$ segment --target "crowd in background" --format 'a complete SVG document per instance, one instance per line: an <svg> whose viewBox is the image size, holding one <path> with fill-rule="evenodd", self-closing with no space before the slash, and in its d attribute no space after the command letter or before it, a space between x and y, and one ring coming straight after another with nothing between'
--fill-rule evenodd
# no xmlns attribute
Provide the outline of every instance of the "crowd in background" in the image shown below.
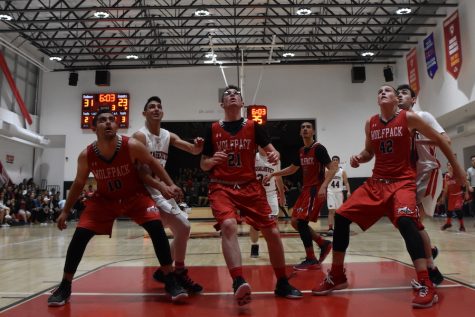
<svg viewBox="0 0 475 317"><path fill-rule="evenodd" d="M28 180L24 179L20 184L7 184L0 187L0 223L1 227L18 226L29 224L46 224L49 222L54 222L64 206L64 201L61 197L61 193L54 188L48 189L41 189L38 185L34 183L32 179ZM84 208L83 203L87 198L87 191L85 190L82 195L82 198L77 202L75 206L78 213ZM79 217L76 213L73 217Z"/></svg>
<svg viewBox="0 0 475 317"><path fill-rule="evenodd" d="M61 193L53 188L48 190L42 189L31 180L25 180L19 184L12 184L0 186L0 225L4 227L11 226L18 226L28 224L44 224L55 221L61 211L64 201L61 197ZM209 179L207 174L198 168L181 168L177 176L174 180L177 185L183 189L185 203L191 207L208 207L208 187ZM89 185L81 194L80 198L76 202L73 208L70 220L74 220L78 219L88 200L94 193L93 185ZM286 191L287 204L290 208L297 197L300 190L300 184L294 184L290 179L284 178L284 182ZM437 217L446 217L446 208L445 204L438 204L434 216ZM463 209L465 216L473 216L473 212L466 203Z"/></svg>

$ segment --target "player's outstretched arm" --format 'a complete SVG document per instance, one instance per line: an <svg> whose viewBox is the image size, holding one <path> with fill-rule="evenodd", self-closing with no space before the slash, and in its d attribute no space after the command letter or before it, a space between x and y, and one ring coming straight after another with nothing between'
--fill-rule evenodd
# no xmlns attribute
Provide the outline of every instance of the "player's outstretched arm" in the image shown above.
<svg viewBox="0 0 475 317"><path fill-rule="evenodd" d="M407 120L409 129L418 131L424 135L427 138L433 141L435 145L437 145L444 154L448 160L451 164L453 168L454 175L459 185L464 185L466 178L466 174L457 161L449 144L445 137L444 137L439 133L422 120L419 116L414 113L410 112L406 112Z"/></svg>
<svg viewBox="0 0 475 317"><path fill-rule="evenodd" d="M192 154L197 155L201 153L203 149L204 145L204 138L200 137L195 138L193 143L188 142L180 138L177 134L173 133L170 132L170 144L175 147L182 150Z"/></svg>

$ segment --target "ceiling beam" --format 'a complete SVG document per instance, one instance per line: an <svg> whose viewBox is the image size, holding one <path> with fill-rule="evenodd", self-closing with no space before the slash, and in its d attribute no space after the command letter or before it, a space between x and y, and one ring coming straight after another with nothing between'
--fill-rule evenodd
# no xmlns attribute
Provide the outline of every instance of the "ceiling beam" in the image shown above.
<svg viewBox="0 0 475 317"><path fill-rule="evenodd" d="M392 8L408 7L415 8L436 8L443 7L448 8L457 7L458 3L399 3L361 3L348 3L338 4L334 3L316 4L312 3L308 4L294 4L289 2L284 4L234 4L210 4L202 5L198 4L186 5L168 5L146 6L104 6L82 7L77 7L73 8L63 7L47 8L49 7L37 8L18 8L12 9L11 7L3 11L18 13L31 13L57 11L55 12L86 11L94 12L99 11L119 11L168 10L191 10L201 8L205 8L209 10L228 9L246 9L293 8L297 9L302 7L309 8L367 8L365 7L379 8L383 7Z"/></svg>

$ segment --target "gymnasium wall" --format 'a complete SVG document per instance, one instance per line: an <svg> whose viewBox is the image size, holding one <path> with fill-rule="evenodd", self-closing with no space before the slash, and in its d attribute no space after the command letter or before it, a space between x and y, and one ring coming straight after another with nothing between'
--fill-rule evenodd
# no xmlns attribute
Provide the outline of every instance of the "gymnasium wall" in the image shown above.
<svg viewBox="0 0 475 317"><path fill-rule="evenodd" d="M224 87L224 81L220 70L217 66L206 67L139 70L119 70L111 71L111 87L99 87L94 85L94 72L79 72L78 87L67 86L67 73L54 72L44 74L41 125L41 133L45 135L57 135L62 134L66 135L65 157L50 158L48 163L57 168L64 166L64 181L73 180L76 170L77 156L84 147L95 139L95 135L90 131L80 129L81 94L88 92L107 92L114 91L131 93L130 128L120 132L129 135L143 126L142 108L148 97L152 95L160 95L165 111L164 121L204 121L221 119L222 111L218 104L218 88ZM383 73L383 65L366 65L367 82L360 84L351 84L350 65L329 65L327 66L295 66L245 67L243 88L245 103L249 104L253 99L260 75L262 75L261 84L255 102L269 106L269 119L289 119L316 118L318 139L328 148L330 154L338 154L345 160L362 149L364 140L364 123L367 118L378 111L376 100L377 89L384 82ZM368 176L371 171L371 163L358 169L349 171L350 176ZM224 69L228 83L237 83L236 67ZM55 181L48 177L50 183ZM296 133L296 141L300 138ZM60 185L63 179L58 179Z"/></svg>
<svg viewBox="0 0 475 317"><path fill-rule="evenodd" d="M47 178L50 184L62 184L73 179L76 171L76 160L80 150L95 139L93 132L80 129L80 110L81 94L88 92L128 92L131 96L131 108L130 129L120 132L129 135L143 125L141 110L146 99L152 95L158 95L163 99L165 110L165 121L206 121L220 118L222 113L218 105L218 88L224 86L223 76L217 66L185 68L111 71L111 87L95 87L93 71L79 72L78 87L67 86L68 72L42 73L40 92L40 133L44 135L64 136L66 144L63 151L56 148L37 151L35 165L32 158L21 171L35 170L35 178ZM326 146L331 154L338 154L346 162L350 155L359 152L363 145L364 136L363 129L365 120L378 110L376 103L376 89L384 82L382 70L385 65L366 65L367 82L360 84L352 84L350 78L351 65L291 66L280 65L263 67L244 67L243 87L246 105L253 101L260 76L262 78L255 102L269 106L269 117L276 120L308 118L316 118L318 139ZM422 109L432 112L435 116L453 125L472 119L475 109L475 73L474 69L475 33L468 31L475 29L475 22L471 17L475 12L475 1L461 0L459 7L462 39L463 67L458 80L453 79L445 70L445 55L443 48L442 20L436 28L419 30L428 34L434 31L439 69L433 81L427 76L421 38L417 46L421 89L419 100ZM474 144L473 135L453 138L453 150L461 156L464 148ZM394 68L395 84L407 82L406 59L402 58ZM0 139L1 152L7 151L26 158L33 156L31 152L23 154L22 145L8 143ZM348 169L349 177L365 177L370 175L372 162L357 169ZM238 84L236 67L224 68L228 83ZM19 178L19 166L14 171Z"/></svg>

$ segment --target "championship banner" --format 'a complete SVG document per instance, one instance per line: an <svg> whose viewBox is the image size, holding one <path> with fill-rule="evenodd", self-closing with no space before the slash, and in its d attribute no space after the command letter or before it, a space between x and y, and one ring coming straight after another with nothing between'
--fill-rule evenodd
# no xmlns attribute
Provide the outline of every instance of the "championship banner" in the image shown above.
<svg viewBox="0 0 475 317"><path fill-rule="evenodd" d="M457 80L461 68L462 62L462 52L460 31L460 27L458 11L455 11L450 17L445 20L443 24L444 32L444 36L446 59L446 68L449 74L451 74Z"/></svg>
<svg viewBox="0 0 475 317"><path fill-rule="evenodd" d="M431 34L424 39L424 47L426 64L427 72L430 78L433 79L438 69L438 67L435 49L433 32Z"/></svg>
<svg viewBox="0 0 475 317"><path fill-rule="evenodd" d="M418 66L417 59L416 48L412 48L406 56L407 65L408 79L410 87L413 89L417 96L418 93L420 88L419 83Z"/></svg>

